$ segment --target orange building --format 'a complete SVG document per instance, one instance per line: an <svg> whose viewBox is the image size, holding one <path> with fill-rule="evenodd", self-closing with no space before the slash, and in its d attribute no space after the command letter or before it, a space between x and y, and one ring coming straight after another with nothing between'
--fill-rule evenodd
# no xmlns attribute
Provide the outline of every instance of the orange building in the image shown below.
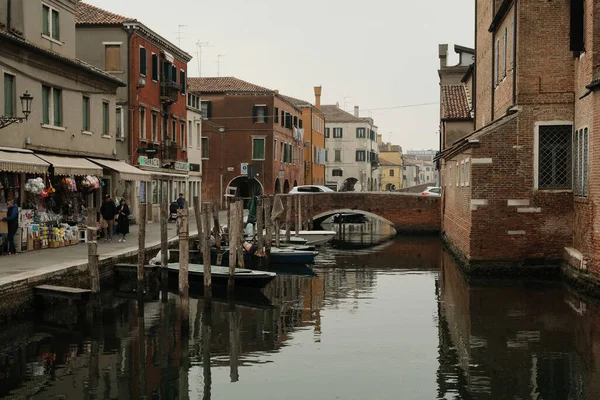
<svg viewBox="0 0 600 400"><path fill-rule="evenodd" d="M305 184L324 185L325 179L325 164L326 160L325 141L325 116L320 108L322 87L318 86L314 88L315 96L315 105L303 100L285 96L286 100L298 107L302 110L302 126L304 130L304 180Z"/></svg>

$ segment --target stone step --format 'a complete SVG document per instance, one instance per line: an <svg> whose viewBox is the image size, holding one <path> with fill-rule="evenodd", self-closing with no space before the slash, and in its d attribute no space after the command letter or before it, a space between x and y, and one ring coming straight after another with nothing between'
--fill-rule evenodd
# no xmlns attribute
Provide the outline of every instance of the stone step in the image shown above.
<svg viewBox="0 0 600 400"><path fill-rule="evenodd" d="M49 285L42 285L34 287L34 294L41 296L58 298L62 298L72 300L81 300L88 297L92 290L78 288L61 286Z"/></svg>

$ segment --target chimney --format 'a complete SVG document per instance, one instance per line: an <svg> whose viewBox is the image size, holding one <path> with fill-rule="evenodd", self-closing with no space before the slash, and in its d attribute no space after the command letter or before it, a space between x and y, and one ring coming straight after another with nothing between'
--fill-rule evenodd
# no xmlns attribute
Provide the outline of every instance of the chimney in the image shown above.
<svg viewBox="0 0 600 400"><path fill-rule="evenodd" d="M354 106L354 116L358 118L359 116L359 106Z"/></svg>
<svg viewBox="0 0 600 400"><path fill-rule="evenodd" d="M273 91L277 94L279 94L279 90L277 89Z"/></svg>
<svg viewBox="0 0 600 400"><path fill-rule="evenodd" d="M314 87L315 101L315 107L318 109L320 109L321 105L321 99L322 87L320 86L316 86Z"/></svg>
<svg viewBox="0 0 600 400"><path fill-rule="evenodd" d="M440 68L444 68L447 67L448 44L440 44L439 47Z"/></svg>

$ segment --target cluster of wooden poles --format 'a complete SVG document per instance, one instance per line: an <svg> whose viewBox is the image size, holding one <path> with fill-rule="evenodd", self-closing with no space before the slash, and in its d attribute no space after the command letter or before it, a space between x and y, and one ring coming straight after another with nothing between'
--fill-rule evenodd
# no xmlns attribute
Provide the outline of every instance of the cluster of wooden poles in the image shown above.
<svg viewBox="0 0 600 400"><path fill-rule="evenodd" d="M217 253L217 265L221 265L222 255L221 242L224 237L229 247L229 290L234 288L235 268L244 268L244 218L242 201L230 202L227 210L228 216L227 236L222 230L219 221L219 212L216 201L201 203L199 197L195 197L193 201L200 245L204 266L204 298L210 298L212 289L211 274L211 235L214 239ZM258 248L256 255L260 257L266 257L270 254L274 228L275 246L280 247L280 230L282 217L285 213L285 241L289 242L291 237L292 211L295 210L295 233L297 237L301 228L312 229L313 195L287 195L285 204L276 196L259 196L256 209L256 235ZM179 244L179 293L183 301L189 301L189 221L187 202L183 209L178 209L177 221ZM100 282L96 219L95 209L88 213L87 229L88 261L92 293L100 293ZM139 204L138 228L137 293L143 295L145 288L144 270L146 263L146 240L147 206L144 202ZM167 277L168 251L168 234L167 229L169 214L168 202L162 202L160 206L161 260L161 280L166 283ZM284 211L271 218L274 202L281 202ZM303 218L302 209L309 218Z"/></svg>

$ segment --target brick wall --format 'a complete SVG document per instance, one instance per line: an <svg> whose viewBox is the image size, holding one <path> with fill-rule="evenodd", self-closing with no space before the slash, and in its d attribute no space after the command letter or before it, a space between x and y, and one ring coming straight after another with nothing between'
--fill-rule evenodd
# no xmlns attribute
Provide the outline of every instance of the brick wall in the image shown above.
<svg viewBox="0 0 600 400"><path fill-rule="evenodd" d="M333 214L337 211L343 210L364 211L381 217L391 222L399 233L435 233L440 231L441 223L440 198L420 195L388 192L356 192L358 193L348 192L341 193L336 192L332 193L313 193L313 203L312 212L303 211L303 215L316 217L329 212ZM297 196L293 196L292 215L295 215L295 200ZM288 196L283 196L283 202L285 207ZM303 199L312 195L298 195Z"/></svg>
<svg viewBox="0 0 600 400"><path fill-rule="evenodd" d="M506 113L507 108L513 105L513 74L514 68L513 61L514 15L514 4L494 33L494 43L499 47L498 78L498 83L494 90L494 118L497 118ZM507 34L506 54L504 52L504 34L505 30ZM506 74L504 72L504 59L506 55Z"/></svg>
<svg viewBox="0 0 600 400"><path fill-rule="evenodd" d="M491 46L492 36L488 30L493 18L493 4L488 0L476 0L477 19L476 24L476 41L475 45L476 51L476 65L475 69L476 79L476 119L475 128L478 129L491 122L491 98L493 50Z"/></svg>

